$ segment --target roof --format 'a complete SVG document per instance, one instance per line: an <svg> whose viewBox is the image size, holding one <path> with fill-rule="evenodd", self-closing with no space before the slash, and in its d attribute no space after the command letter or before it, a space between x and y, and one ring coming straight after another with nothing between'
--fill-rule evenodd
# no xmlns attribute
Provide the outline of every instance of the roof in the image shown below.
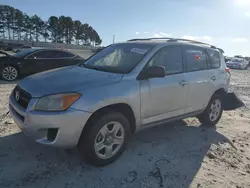
<svg viewBox="0 0 250 188"><path fill-rule="evenodd" d="M148 43L152 43L157 45L158 44L170 42L175 42L189 44L206 47L219 50L222 54L223 53L225 52L221 49L214 46L210 44L197 41L193 40L184 39L176 38L146 38L142 39L132 39L127 41L127 42L131 42Z"/></svg>

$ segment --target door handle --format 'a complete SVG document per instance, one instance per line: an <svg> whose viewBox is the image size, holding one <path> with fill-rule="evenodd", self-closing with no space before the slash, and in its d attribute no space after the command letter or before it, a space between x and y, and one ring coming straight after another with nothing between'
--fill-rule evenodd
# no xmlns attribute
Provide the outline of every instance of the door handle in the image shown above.
<svg viewBox="0 0 250 188"><path fill-rule="evenodd" d="M212 76L211 78L214 82L217 78L216 76Z"/></svg>
<svg viewBox="0 0 250 188"><path fill-rule="evenodd" d="M183 80L179 82L179 85L184 86L188 83L184 80Z"/></svg>

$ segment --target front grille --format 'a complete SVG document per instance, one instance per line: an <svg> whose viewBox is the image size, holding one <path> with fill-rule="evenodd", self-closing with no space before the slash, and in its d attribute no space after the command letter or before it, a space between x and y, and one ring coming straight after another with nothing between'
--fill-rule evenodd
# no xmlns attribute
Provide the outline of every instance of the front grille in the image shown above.
<svg viewBox="0 0 250 188"><path fill-rule="evenodd" d="M27 108L29 103L31 99L31 95L27 92L21 89L20 87L16 86L14 90L13 91L13 96L16 102L21 106L26 109Z"/></svg>

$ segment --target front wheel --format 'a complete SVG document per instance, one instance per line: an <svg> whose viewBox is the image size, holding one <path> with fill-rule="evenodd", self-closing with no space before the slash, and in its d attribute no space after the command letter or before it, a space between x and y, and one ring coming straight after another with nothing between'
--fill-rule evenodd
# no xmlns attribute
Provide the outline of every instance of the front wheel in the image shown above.
<svg viewBox="0 0 250 188"><path fill-rule="evenodd" d="M213 126L217 124L221 117L223 110L221 96L215 94L211 99L208 105L205 110L198 118L201 123L205 125L208 125Z"/></svg>
<svg viewBox="0 0 250 188"><path fill-rule="evenodd" d="M90 163L96 166L103 166L108 164L114 161L121 155L124 150L128 140L129 134L130 136L129 122L126 117L122 114L117 112L109 112L96 118L91 123L87 128L86 132L83 132L83 134L79 141L78 148L80 152L88 163Z"/></svg>
<svg viewBox="0 0 250 188"><path fill-rule="evenodd" d="M15 67L11 66L5 66L2 70L1 75L4 80L9 81L13 81L17 79L19 75L18 76L18 71Z"/></svg>

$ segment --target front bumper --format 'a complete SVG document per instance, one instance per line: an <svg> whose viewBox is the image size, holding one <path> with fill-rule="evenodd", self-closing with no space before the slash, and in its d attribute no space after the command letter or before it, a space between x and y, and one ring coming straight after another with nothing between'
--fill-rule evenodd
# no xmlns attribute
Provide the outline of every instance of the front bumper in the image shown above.
<svg viewBox="0 0 250 188"><path fill-rule="evenodd" d="M10 98L9 109L12 116L15 122L25 134L29 136L37 142L42 144L47 145L64 148L71 148L77 145L82 131L84 126L91 115L91 113L77 110L70 108L66 111L60 112L51 112L33 111L34 107L38 99L31 98L29 104L26 110L18 104L15 100L11 94ZM51 138L51 130L53 130L53 135Z"/></svg>

